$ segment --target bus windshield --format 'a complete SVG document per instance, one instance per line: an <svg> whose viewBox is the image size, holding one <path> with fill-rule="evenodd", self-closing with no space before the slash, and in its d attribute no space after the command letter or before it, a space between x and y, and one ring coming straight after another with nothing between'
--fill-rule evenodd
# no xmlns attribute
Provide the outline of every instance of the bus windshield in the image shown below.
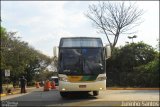
<svg viewBox="0 0 160 107"><path fill-rule="evenodd" d="M102 42L100 38L65 38L61 39L60 43L60 47L103 47L103 46Z"/></svg>
<svg viewBox="0 0 160 107"><path fill-rule="evenodd" d="M83 75L88 74L88 75L104 73L104 64L102 58L103 60L103 53L102 49L104 48L73 48L75 49L71 48L61 48L60 51L60 68L59 73L61 73L73 75Z"/></svg>

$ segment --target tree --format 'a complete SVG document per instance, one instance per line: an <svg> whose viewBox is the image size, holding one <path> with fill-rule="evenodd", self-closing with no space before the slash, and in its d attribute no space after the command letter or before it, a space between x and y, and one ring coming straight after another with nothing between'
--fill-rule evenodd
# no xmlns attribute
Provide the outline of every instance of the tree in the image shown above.
<svg viewBox="0 0 160 107"><path fill-rule="evenodd" d="M144 65L143 65L136 67L135 67L134 71L136 74L136 85L140 85L142 88L142 86L145 87L159 87L160 83L159 78L160 77L159 74L159 69L160 71L159 64L159 52L157 52L155 56L155 59Z"/></svg>
<svg viewBox="0 0 160 107"><path fill-rule="evenodd" d="M3 74L5 69L10 69L11 73L10 79L14 84L17 80L18 82L19 77L23 76L22 75L26 77L28 82L34 81L33 80L36 72L40 72L44 70L51 62L51 59L47 56L43 54L37 50L36 50L30 46L26 42L22 41L21 41L19 37L15 37L16 32L7 32L5 28L1 27L1 72L3 71L2 75ZM3 81L4 84L5 79L4 77ZM3 78L4 76L4 75L2 76Z"/></svg>
<svg viewBox="0 0 160 107"><path fill-rule="evenodd" d="M85 14L93 23L98 30L106 36L111 48L112 51L114 47L115 47L117 42L120 35L120 34L129 33L128 31L129 31L133 28L141 23L140 20L143 13L143 10L139 9L134 5L136 4L132 4L126 5L124 2L120 3L115 3L113 4L109 2L99 2L99 4L95 5L89 5L89 11ZM109 37L109 35L114 37L113 43Z"/></svg>
<svg viewBox="0 0 160 107"><path fill-rule="evenodd" d="M159 53L152 47L142 42L137 42L139 43L131 43L124 46L120 48L114 48L113 54L112 58L107 61L106 66L106 72L108 79L107 84L111 86L115 86L113 85L120 86L129 86L134 87L132 86L145 87L149 87L153 86L156 87L158 86L157 82L158 83L159 66L158 60L159 62L159 57L158 59ZM155 83L153 82L158 81Z"/></svg>
<svg viewBox="0 0 160 107"><path fill-rule="evenodd" d="M117 58L117 62L120 58L120 60L123 60L123 62L120 61L120 65L127 66L130 68L133 66L134 67L147 64L148 63L154 59L157 53L154 49L154 48L149 45L146 44L142 42L137 42L139 43L133 43L126 45L123 47L121 49L119 53L119 56Z"/></svg>
<svg viewBox="0 0 160 107"><path fill-rule="evenodd" d="M33 80L35 75L41 73L39 72L43 72L47 66L51 63L51 59L48 57L35 50L31 50L30 53L32 56L33 54L32 58L30 58L29 64L27 66L25 70L25 73L24 74L29 82L33 82L31 81Z"/></svg>
<svg viewBox="0 0 160 107"><path fill-rule="evenodd" d="M57 76L57 72L51 72L46 69L46 70L43 71L36 75L35 78L36 81L44 81L51 78L53 76Z"/></svg>

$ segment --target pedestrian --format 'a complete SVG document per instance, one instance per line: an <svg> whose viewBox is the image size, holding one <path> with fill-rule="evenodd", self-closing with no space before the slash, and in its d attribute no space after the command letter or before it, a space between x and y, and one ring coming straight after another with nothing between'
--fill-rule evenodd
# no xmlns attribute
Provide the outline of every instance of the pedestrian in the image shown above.
<svg viewBox="0 0 160 107"><path fill-rule="evenodd" d="M45 83L44 79L42 82L43 86Z"/></svg>
<svg viewBox="0 0 160 107"><path fill-rule="evenodd" d="M27 81L23 75L20 79L20 81L21 93L26 93L26 85Z"/></svg>
<svg viewBox="0 0 160 107"><path fill-rule="evenodd" d="M44 86L44 82L45 81L41 80L41 86Z"/></svg>

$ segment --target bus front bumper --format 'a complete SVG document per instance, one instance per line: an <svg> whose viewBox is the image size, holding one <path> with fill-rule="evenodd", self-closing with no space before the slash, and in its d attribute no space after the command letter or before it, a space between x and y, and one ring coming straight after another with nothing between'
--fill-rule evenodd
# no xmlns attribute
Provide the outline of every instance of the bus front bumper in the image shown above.
<svg viewBox="0 0 160 107"><path fill-rule="evenodd" d="M69 82L59 81L59 91L65 91L63 92L70 91L102 91L106 90L106 81L101 81L87 82L82 82L84 83L80 82Z"/></svg>

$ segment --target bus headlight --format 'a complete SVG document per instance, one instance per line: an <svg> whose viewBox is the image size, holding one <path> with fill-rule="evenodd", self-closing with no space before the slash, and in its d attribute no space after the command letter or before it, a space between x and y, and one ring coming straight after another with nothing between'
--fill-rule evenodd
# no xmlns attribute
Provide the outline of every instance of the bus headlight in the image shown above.
<svg viewBox="0 0 160 107"><path fill-rule="evenodd" d="M98 76L97 81L102 81L107 79L107 77L105 76L103 77L99 77Z"/></svg>
<svg viewBox="0 0 160 107"><path fill-rule="evenodd" d="M68 82L68 79L65 77L59 77L59 80L62 81Z"/></svg>

